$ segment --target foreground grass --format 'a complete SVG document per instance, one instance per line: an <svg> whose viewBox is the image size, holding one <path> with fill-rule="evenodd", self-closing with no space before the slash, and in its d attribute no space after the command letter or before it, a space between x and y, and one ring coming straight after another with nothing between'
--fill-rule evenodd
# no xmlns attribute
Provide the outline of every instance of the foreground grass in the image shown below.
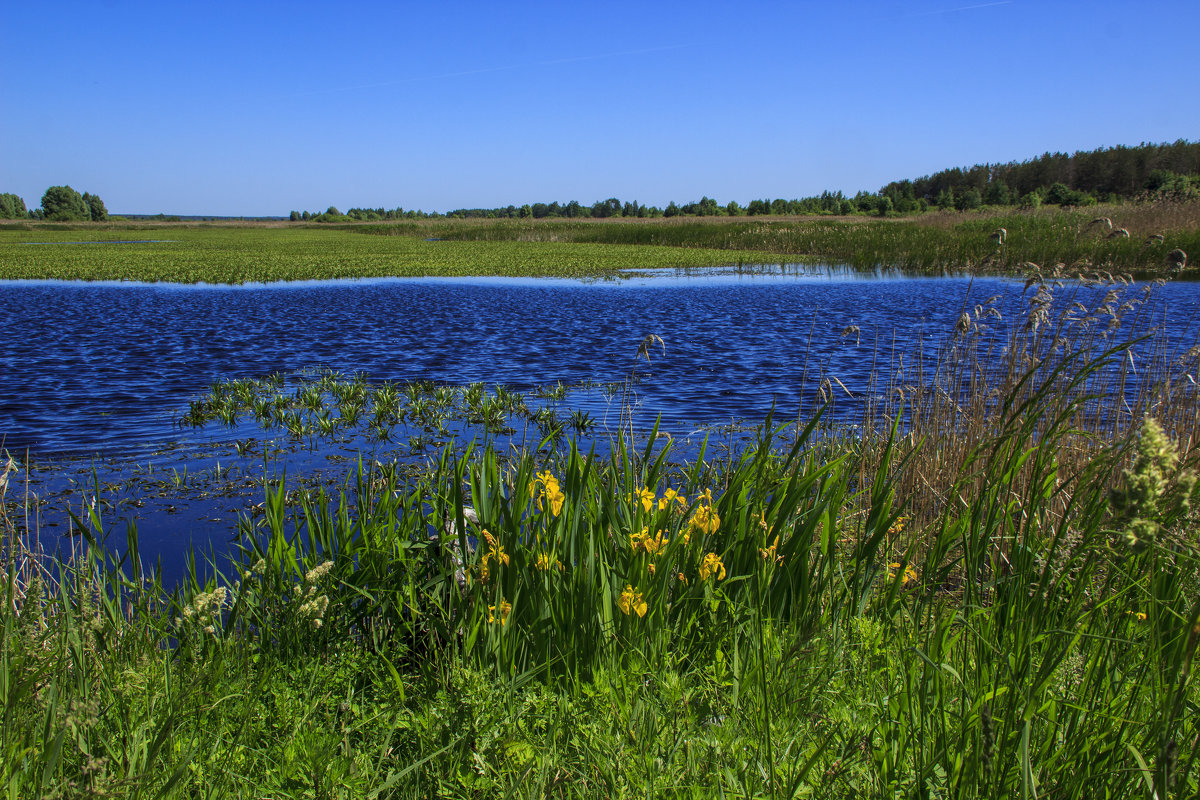
<svg viewBox="0 0 1200 800"><path fill-rule="evenodd" d="M940 516L914 532L897 489L915 454L887 436L867 483L856 477L853 454L801 435L781 449L768 424L758 444L738 459L671 467L668 454L622 450L603 460L566 446L544 463L527 454L445 453L423 477L404 482L390 466L360 467L340 496L308 495L289 508L283 486L268 494L262 527L244 523L241 553L229 575L169 592L137 568L135 537L59 569L8 532L0 670L4 720L0 786L7 796L270 797L710 796L1185 797L1200 791L1193 661L1200 638L1200 557L1194 535L1194 458L1182 459L1154 422L1108 444L1085 466L1062 460L1077 432L1045 415L1085 399L1032 375L1042 388L997 412L993 433L966 457ZM1113 494L1104 485L1114 470L1122 476Z"/></svg>

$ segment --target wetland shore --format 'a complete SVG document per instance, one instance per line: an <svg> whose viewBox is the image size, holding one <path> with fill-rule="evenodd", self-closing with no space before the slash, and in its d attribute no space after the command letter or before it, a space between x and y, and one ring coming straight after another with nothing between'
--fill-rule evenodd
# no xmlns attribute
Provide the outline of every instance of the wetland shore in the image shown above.
<svg viewBox="0 0 1200 800"><path fill-rule="evenodd" d="M136 222L72 223L18 222L0 224L0 279L120 280L225 283L360 277L465 276L617 277L627 270L816 262L845 264L861 270L895 269L907 274L969 273L1026 277L1035 272L1066 277L1128 274L1145 279L1168 274L1187 278L1195 268L1172 269L1171 252L1200 253L1200 201L1155 201L1072 209L1044 208L1030 211L942 212L883 219L864 217L734 217L580 220L522 220L432 219L412 222L335 224L271 222ZM79 243L133 240L157 240L87 247ZM994 234L1004 228L1003 242Z"/></svg>

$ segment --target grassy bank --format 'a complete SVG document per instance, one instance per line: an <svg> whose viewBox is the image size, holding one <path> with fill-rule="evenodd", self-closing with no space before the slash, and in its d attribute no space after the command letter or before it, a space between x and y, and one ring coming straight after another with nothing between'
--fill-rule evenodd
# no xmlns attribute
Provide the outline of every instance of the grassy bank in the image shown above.
<svg viewBox="0 0 1200 800"><path fill-rule="evenodd" d="M897 382L914 431L904 436L880 420L868 430L764 429L742 455L674 462L667 449L617 447L601 459L563 442L548 453L445 451L417 476L387 464L363 464L338 493L268 490L260 522L244 521L235 566L210 581L169 588L138 568L136 535L116 536L60 569L17 531L21 487L8 486L0 692L4 699L2 788L8 796L253 797L775 796L1188 797L1200 791L1194 660L1200 635L1200 556L1195 537L1197 393L1178 370L1194 375L1196 354L1164 354L1159 380L1137 398L1105 401L1133 343L1086 337L1119 309L1067 310L1055 318L1036 300L1001 357L985 361L969 348L987 309L972 310L951 336L931 388L959 386L952 403ZM100 517L80 521L101 538Z"/></svg>
<svg viewBox="0 0 1200 800"><path fill-rule="evenodd" d="M798 259L843 263L865 269L888 267L920 274L970 270L996 274L1028 274L1030 262L1049 272L1057 267L1066 274L1099 271L1162 274L1168 253L1177 248L1200 254L1200 201L1101 205L1084 210L1049 208L1034 211L934 212L913 217L887 219L849 218L677 218L658 220L619 220L458 221L362 227L365 232L408 235L419 229L446 239L478 241L546 241L762 251ZM1000 227L1007 232L1002 246L992 234Z"/></svg>
<svg viewBox="0 0 1200 800"><path fill-rule="evenodd" d="M1038 270L1046 274L1132 273L1143 277L1169 273L1172 251L1200 254L1200 201L1102 205L1083 211L1052 208L1026 212L986 213L939 212L898 219L738 217L586 220L447 220L338 226L267 224L116 223L79 225L16 223L0 226L0 278L41 278L232 283L297 279L393 276L451 276L472 275L608 277L622 270L810 261L844 263L860 269L893 268L918 275L956 271L1026 275ZM74 241L160 240L122 245L78 244ZM994 235L999 227L1007 231L1002 245Z"/></svg>

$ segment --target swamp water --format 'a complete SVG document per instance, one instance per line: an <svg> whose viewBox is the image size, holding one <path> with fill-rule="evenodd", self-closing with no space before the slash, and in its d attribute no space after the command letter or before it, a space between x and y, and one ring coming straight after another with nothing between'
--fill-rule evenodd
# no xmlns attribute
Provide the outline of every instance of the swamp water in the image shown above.
<svg viewBox="0 0 1200 800"><path fill-rule="evenodd" d="M864 402L886 400L887 387L871 380L925 363L931 374L962 313L986 306L989 333L1000 343L1024 318L1037 288L1009 279L871 277L831 268L789 268L671 271L611 281L524 279L375 279L229 287L119 283L6 282L0 288L9 321L0 340L0 443L23 467L9 482L9 506L27 491L38 496L36 526L47 549L70 549L67 502L78 515L86 498L98 498L106 527L120 540L127 520L138 524L143 561L163 560L166 576L179 575L188 546L221 553L263 497L262 479L286 474L288 485L340 484L359 458L422 465L447 443L491 436L497 443L536 446L557 419L566 435L579 430L582 448L618 435L624 400L632 406L634 431L644 437L656 420L673 439L676 458L694 456L705 437L730 449L774 407L777 421L805 422L829 396L834 420L861 425ZM370 386L424 382L431 403L439 388L481 383L485 399L499 386L523 394L529 413L509 417L490 433L467 413L456 419L410 419L379 437L365 427L322 438L312 428L298 437L242 414L231 427L214 420L198 428L184 423L192 403L220 380L274 377L276 395L290 395L330 371L346 378L364 372ZM1176 282L1152 289L1116 286L1121 300L1146 297L1129 324L1139 330L1160 326L1153 346L1180 353L1197 344L1200 284ZM1096 307L1114 287L1067 285L1055 289L1057 306ZM657 336L645 360L634 357L648 333ZM566 393L534 391L562 383Z"/></svg>

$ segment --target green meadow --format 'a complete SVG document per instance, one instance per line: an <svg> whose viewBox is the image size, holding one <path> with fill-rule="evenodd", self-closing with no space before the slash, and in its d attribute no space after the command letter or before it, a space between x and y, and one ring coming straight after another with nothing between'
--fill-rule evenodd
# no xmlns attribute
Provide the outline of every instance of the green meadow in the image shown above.
<svg viewBox="0 0 1200 800"><path fill-rule="evenodd" d="M835 263L869 271L884 268L915 274L973 272L982 274L1083 276L1132 274L1140 277L1179 276L1179 253L1200 253L1200 201L1156 201L1094 206L1084 210L1049 208L1028 211L936 212L900 218L838 217L680 217L659 219L539 220L433 219L420 221L334 225L283 223L165 223L143 222L73 223L18 222L0 225L0 279L128 280L225 283L388 276L520 276L613 277L625 270L793 263ZM133 244L79 244L79 242L159 240Z"/></svg>
<svg viewBox="0 0 1200 800"><path fill-rule="evenodd" d="M160 227L92 225L77 227L51 225L0 229L0 279L120 280L231 283L397 276L556 276L593 278L616 276L620 270L761 263L768 255L749 252L584 243L425 241L434 235L417 230L411 236L366 236L358 228L294 227L239 225L211 226L168 225ZM78 244L103 241L160 240L133 244Z"/></svg>
<svg viewBox="0 0 1200 800"><path fill-rule="evenodd" d="M774 254L765 263L787 260L846 264L864 270L891 268L911 274L940 274L946 272L1025 275L1037 270L1073 276L1103 270L1114 274L1130 272L1146 276L1170 272L1172 250L1200 253L1200 201L1158 202L1097 205L1086 209L1052 208L1024 211L997 209L974 213L938 212L886 219L866 217L684 217L650 220L459 220L363 226L364 232L406 236L422 230L429 235L464 241L541 241L754 251ZM1002 244L995 233L1005 231Z"/></svg>

